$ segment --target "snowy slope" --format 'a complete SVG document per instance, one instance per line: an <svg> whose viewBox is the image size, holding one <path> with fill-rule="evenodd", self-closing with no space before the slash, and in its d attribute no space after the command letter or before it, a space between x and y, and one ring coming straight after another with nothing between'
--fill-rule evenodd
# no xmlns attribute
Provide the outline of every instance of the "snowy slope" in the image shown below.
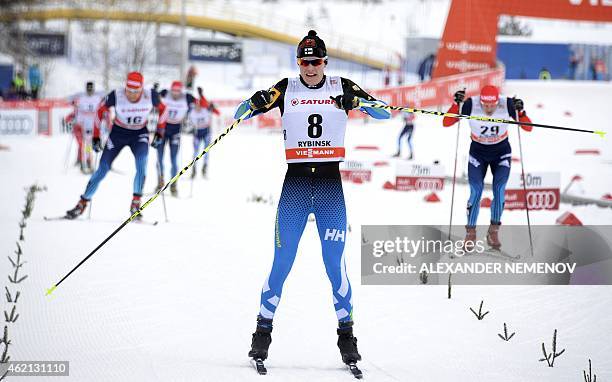
<svg viewBox="0 0 612 382"><path fill-rule="evenodd" d="M276 318L266 378L255 375L246 357L259 305L259 292L272 261L274 216L284 171L281 135L237 129L212 150L209 180L196 179L190 199L190 179L180 180L181 199L166 197L170 223L164 223L161 199L144 211L147 220L160 220L158 227L130 224L48 298L43 293L127 217L131 193L133 159L128 151L121 153L111 171L93 201L92 221L46 222L41 217L61 214L76 202L88 179L73 169L63 169L68 137L2 138L11 151L0 151L0 177L6 180L0 190L0 251L9 255L14 249L25 186L38 182L49 189L39 195L26 231L24 273L30 275L22 285L18 307L19 319L11 328L11 360L70 360L70 380L79 381L279 381L345 381L353 378L343 369L335 342L335 316L314 224L308 223L293 270L288 279ZM360 286L360 224L441 224L448 221L450 189L440 193L441 204L422 203L423 193L383 191L381 185L392 176L392 167L378 169L371 184L345 184L349 224L353 227L347 243L349 274L354 286L356 333L364 360L361 365L368 381L577 381L591 358L599 381L612 379L611 287L456 287L449 302L444 286ZM610 143L591 136L540 130L523 135L525 165L531 170L560 170L563 186L576 172L584 175L584 195L596 197L612 190L609 161L612 155ZM508 82L506 94L523 96L533 121L607 130L606 106L610 97L610 85ZM387 122L349 125L346 144L352 158L385 157L394 151L400 120ZM417 160L429 163L437 158L451 171L455 129L442 129L435 118L418 117L415 138ZM563 205L561 211L532 213L534 223L550 225L563 210L571 210L587 224L611 224L612 211L590 206L577 208ZM541 341L550 346L553 329L558 329L558 347L567 349L552 369L539 362ZM458 186L454 221L463 224L467 187ZM483 301L490 315L478 322L468 309ZM572 154L575 148L599 148L602 156L578 158ZM507 344L497 337L504 322L518 334ZM381 145L382 152L365 154L350 149L359 144ZM504 222L524 224L524 211L504 213ZM254 194L274 197L274 205L246 202ZM154 188L154 156L151 152L146 190ZM182 163L186 163L191 152L190 136L183 137ZM464 125L459 157L466 156L469 137ZM11 265L5 259L0 264L0 275L8 274ZM489 210L481 210L481 223L487 223ZM564 109L572 110L573 117L563 117ZM532 107L541 101L543 109Z"/></svg>

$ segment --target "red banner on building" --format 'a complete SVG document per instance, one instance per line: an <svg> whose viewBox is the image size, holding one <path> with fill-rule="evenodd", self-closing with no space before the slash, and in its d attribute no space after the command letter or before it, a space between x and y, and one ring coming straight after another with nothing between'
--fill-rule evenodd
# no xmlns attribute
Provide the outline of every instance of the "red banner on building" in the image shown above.
<svg viewBox="0 0 612 382"><path fill-rule="evenodd" d="M505 79L505 72L503 68L497 68L445 77L418 84L398 87L392 87L381 89L367 90L372 96L394 106L406 106L424 108L442 106L446 107L453 102L453 94L458 90L465 88L468 97L479 94L481 88L486 85L503 86ZM280 113L276 110L256 117L258 128L271 129L277 129L281 128ZM240 100L213 100L214 104L222 111L224 125L231 124L233 120L233 114ZM366 115L360 111L354 110L349 113L349 118L364 118Z"/></svg>
<svg viewBox="0 0 612 382"><path fill-rule="evenodd" d="M391 105L398 106L407 106L421 108L450 105L453 101L453 94L458 90L465 88L468 96L477 95L482 87L486 85L494 85L499 87L503 86L505 78L505 72L503 68L487 70L457 75L433 80L416 85L387 88L368 91L372 96ZM349 114L351 118L362 118L366 115L359 111L353 111Z"/></svg>
<svg viewBox="0 0 612 382"><path fill-rule="evenodd" d="M604 0L453 0L447 18L445 29L439 47L433 72L433 77L437 78L467 72L492 68L496 67L496 40L499 15L510 15L556 19L592 21L612 22L612 1Z"/></svg>

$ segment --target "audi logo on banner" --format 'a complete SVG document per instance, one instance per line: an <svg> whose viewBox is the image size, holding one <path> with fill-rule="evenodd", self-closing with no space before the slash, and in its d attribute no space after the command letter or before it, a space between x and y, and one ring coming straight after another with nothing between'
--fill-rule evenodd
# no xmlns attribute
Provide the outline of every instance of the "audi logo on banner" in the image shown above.
<svg viewBox="0 0 612 382"><path fill-rule="evenodd" d="M441 179L423 178L417 178L415 184L415 189L422 190L442 190L443 186L443 180Z"/></svg>
<svg viewBox="0 0 612 382"><path fill-rule="evenodd" d="M555 192L551 190L539 191L532 191L528 190L526 199L528 208L531 209L558 209L558 198Z"/></svg>
<svg viewBox="0 0 612 382"><path fill-rule="evenodd" d="M0 115L0 135L28 135L33 133L35 127L34 122L30 116L26 115Z"/></svg>
<svg viewBox="0 0 612 382"><path fill-rule="evenodd" d="M509 210L520 209L525 209L526 204L530 210L558 210L560 203L560 190L557 188L542 188L540 189L528 189L526 194L524 190L516 189L506 189L505 196L505 209Z"/></svg>
<svg viewBox="0 0 612 382"><path fill-rule="evenodd" d="M444 186L444 178L432 177L399 176L396 176L396 190L401 191L429 190L442 190Z"/></svg>

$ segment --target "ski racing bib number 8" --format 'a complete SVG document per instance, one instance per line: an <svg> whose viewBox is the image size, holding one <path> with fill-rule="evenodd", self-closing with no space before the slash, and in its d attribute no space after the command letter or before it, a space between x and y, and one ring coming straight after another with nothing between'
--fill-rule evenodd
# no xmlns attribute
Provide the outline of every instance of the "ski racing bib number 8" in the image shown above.
<svg viewBox="0 0 612 382"><path fill-rule="evenodd" d="M346 112L335 107L334 101L329 98L343 93L339 77L326 78L325 84L320 89L310 89L303 85L298 78L290 79L285 93L284 108L282 119L286 159L288 163L305 162L343 161L345 155L344 140L347 118Z"/></svg>

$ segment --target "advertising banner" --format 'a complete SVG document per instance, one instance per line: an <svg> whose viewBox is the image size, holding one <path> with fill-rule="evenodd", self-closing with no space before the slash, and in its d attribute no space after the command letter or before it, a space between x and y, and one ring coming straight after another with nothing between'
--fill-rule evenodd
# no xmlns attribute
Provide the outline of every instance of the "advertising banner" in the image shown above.
<svg viewBox="0 0 612 382"><path fill-rule="evenodd" d="M444 166L437 164L427 165L429 164L406 163L398 162L396 169L396 190L403 191L430 190L443 190L445 177Z"/></svg>
<svg viewBox="0 0 612 382"><path fill-rule="evenodd" d="M242 62L242 42L211 41L195 40L189 40L189 60L196 61L219 62L229 62L238 63Z"/></svg>
<svg viewBox="0 0 612 382"><path fill-rule="evenodd" d="M448 14L444 32L439 47L433 72L433 77L437 78L462 73L492 68L496 67L497 36L498 20L500 15L521 16L554 19L593 21L612 22L612 2L605 0L540 0L536 2L528 0L453 0Z"/></svg>
<svg viewBox="0 0 612 382"><path fill-rule="evenodd" d="M511 210L520 209L525 209L525 204L527 201L527 205L530 210L558 210L560 202L560 173L556 172L534 172L525 174L525 180L524 182L520 173L511 173L505 191L505 209Z"/></svg>

